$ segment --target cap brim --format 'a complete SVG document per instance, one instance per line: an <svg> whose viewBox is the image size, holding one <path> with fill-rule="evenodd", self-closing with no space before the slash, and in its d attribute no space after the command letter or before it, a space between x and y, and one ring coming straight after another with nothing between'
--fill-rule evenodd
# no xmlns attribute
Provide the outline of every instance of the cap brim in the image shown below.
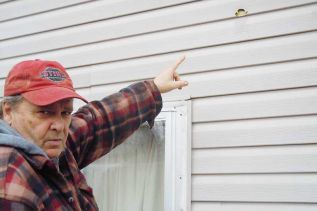
<svg viewBox="0 0 317 211"><path fill-rule="evenodd" d="M51 104L61 100L71 98L75 98L80 99L87 103L88 103L88 101L74 91L63 87L58 87L53 86L55 87L49 87L37 90L35 90L23 93L21 95L29 101L34 104L39 106L43 106Z"/></svg>

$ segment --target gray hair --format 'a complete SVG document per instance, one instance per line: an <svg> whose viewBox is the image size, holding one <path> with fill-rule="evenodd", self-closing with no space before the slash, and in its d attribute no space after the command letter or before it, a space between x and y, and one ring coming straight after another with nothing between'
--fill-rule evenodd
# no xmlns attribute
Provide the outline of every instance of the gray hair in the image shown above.
<svg viewBox="0 0 317 211"><path fill-rule="evenodd" d="M3 119L3 108L2 108L4 103L8 103L9 104L13 107L20 103L21 101L22 103L23 97L20 95L17 95L13 96L7 96L3 97L3 99L0 103L0 118Z"/></svg>

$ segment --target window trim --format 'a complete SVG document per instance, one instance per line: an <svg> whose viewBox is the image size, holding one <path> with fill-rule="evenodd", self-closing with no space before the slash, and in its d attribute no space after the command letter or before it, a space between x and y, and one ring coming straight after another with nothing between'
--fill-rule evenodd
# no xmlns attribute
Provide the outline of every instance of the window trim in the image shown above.
<svg viewBox="0 0 317 211"><path fill-rule="evenodd" d="M155 121L165 120L165 163L164 194L164 211L190 211L191 203L191 100L181 101L165 102L161 112L157 117Z"/></svg>

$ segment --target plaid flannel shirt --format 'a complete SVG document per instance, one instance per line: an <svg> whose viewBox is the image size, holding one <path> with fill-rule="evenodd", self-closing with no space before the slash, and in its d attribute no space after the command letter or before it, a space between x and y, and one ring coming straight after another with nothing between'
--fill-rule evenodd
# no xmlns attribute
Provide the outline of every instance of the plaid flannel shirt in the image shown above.
<svg viewBox="0 0 317 211"><path fill-rule="evenodd" d="M59 165L41 155L31 155L21 150L12 147L4 146L0 146L0 210L4 211L9 210L45 210L49 211L70 210L98 210L91 188L88 186L84 177L80 170L105 154L122 142L137 129L143 122L148 121L152 127L155 118L162 108L162 101L160 93L152 80L134 84L114 94L99 101L94 101L79 109L73 116L66 148L59 158Z"/></svg>

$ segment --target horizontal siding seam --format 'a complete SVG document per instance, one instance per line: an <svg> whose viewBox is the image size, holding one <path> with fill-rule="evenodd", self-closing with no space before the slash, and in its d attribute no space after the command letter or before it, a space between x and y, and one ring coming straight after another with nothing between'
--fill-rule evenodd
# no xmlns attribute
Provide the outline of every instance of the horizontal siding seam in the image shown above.
<svg viewBox="0 0 317 211"><path fill-rule="evenodd" d="M192 148L192 152L194 151L209 150L213 150L232 149L248 148L252 149L253 148L257 148L274 147L292 146L301 146L312 145L316 145L317 143L317 139L315 143L303 143L305 142L298 143L288 144L290 143L284 144L268 144L256 145L252 145L234 146L230 146L212 147L198 147Z"/></svg>
<svg viewBox="0 0 317 211"><path fill-rule="evenodd" d="M218 120L204 121L197 121L193 122L193 124L202 123L216 123L233 122L241 121L254 120L261 120L266 119L281 118L298 117L309 116L313 116L317 115L317 113L311 113L307 114L291 115L270 116L262 117L256 117L252 118L252 117L237 119Z"/></svg>
<svg viewBox="0 0 317 211"><path fill-rule="evenodd" d="M16 18L11 18L3 20L0 21L0 24L6 22L8 22L14 20L21 19L23 18L37 15L49 12L56 11L63 9L69 8L75 6L91 3L95 2L96 1L98 0L89 0L91 1L83 2L75 3L65 6L59 7L52 9L45 10L40 12L37 12L21 16L15 17ZM1 3L0 5L1 7ZM10 37L9 39L11 39Z"/></svg>

